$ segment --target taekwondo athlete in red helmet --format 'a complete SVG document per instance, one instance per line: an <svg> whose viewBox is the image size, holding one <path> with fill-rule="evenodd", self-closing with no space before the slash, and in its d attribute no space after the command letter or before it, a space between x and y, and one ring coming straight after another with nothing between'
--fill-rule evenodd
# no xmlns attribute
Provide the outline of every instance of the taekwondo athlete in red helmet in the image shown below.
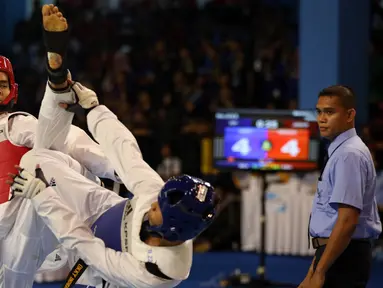
<svg viewBox="0 0 383 288"><path fill-rule="evenodd" d="M11 61L10 63L9 59L3 56L0 56L0 72L1 70L0 77L0 99L1 107L2 111L6 110L10 110L17 101L18 93L18 85L15 81Z"/></svg>
<svg viewBox="0 0 383 288"><path fill-rule="evenodd" d="M15 80L11 63L8 58L0 55L0 127L0 151L3 151L0 155L0 160L3 171L0 170L0 203L8 202L9 194L9 187L5 182L8 170L15 170L14 165L19 163L22 156L30 149L26 147L31 146L28 142L29 139L25 139L26 145L13 145L12 141L9 136L9 119L18 115L28 115L23 113L13 114L7 113L12 110L13 105L17 102L18 92L18 86Z"/></svg>

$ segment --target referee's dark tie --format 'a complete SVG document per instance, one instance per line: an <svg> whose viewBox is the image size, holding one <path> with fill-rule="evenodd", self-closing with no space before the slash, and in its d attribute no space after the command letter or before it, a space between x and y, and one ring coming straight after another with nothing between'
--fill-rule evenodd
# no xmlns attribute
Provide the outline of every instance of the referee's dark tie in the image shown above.
<svg viewBox="0 0 383 288"><path fill-rule="evenodd" d="M328 150L326 146L324 153L323 160L323 161L320 173L320 175L318 180L321 181L322 181L322 175L326 166L327 163L329 159Z"/></svg>

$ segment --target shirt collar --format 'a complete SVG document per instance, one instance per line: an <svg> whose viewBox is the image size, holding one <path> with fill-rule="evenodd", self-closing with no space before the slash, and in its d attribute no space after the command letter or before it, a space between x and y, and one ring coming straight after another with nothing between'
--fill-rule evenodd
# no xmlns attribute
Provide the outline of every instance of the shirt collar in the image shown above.
<svg viewBox="0 0 383 288"><path fill-rule="evenodd" d="M352 128L342 133L335 138L330 144L328 148L328 155L331 155L339 145L340 145L345 141L352 137L356 136L357 134L355 128Z"/></svg>

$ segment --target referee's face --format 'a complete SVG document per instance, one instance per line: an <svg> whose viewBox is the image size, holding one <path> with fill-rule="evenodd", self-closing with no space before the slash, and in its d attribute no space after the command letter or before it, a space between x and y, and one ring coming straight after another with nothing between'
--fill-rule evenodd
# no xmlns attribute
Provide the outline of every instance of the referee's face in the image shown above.
<svg viewBox="0 0 383 288"><path fill-rule="evenodd" d="M355 112L353 109L346 109L342 104L338 96L320 96L318 100L316 108L317 114L317 120L321 136L330 140L335 139L338 135L351 128L352 128Z"/></svg>

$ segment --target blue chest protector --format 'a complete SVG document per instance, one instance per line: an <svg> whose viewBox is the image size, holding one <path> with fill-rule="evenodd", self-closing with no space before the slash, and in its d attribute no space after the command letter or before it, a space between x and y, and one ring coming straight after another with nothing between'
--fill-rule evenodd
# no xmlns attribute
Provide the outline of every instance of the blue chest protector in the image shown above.
<svg viewBox="0 0 383 288"><path fill-rule="evenodd" d="M101 215L95 222L91 227L92 230L95 236L103 240L106 247L121 252L127 252L129 247L123 247L124 243L128 243L127 239L128 237L127 224L125 220L127 217L133 210L133 209L128 199L110 208ZM156 264L147 262L145 265L147 271L156 276L168 280L172 279L161 272Z"/></svg>
<svg viewBox="0 0 383 288"><path fill-rule="evenodd" d="M95 222L91 227L93 232L96 237L102 239L106 247L112 249L116 251L122 252L122 239L128 235L121 235L121 231L124 229L121 227L123 219L124 219L132 212L132 208L130 204L130 200L126 199L126 200L121 202L105 211Z"/></svg>

